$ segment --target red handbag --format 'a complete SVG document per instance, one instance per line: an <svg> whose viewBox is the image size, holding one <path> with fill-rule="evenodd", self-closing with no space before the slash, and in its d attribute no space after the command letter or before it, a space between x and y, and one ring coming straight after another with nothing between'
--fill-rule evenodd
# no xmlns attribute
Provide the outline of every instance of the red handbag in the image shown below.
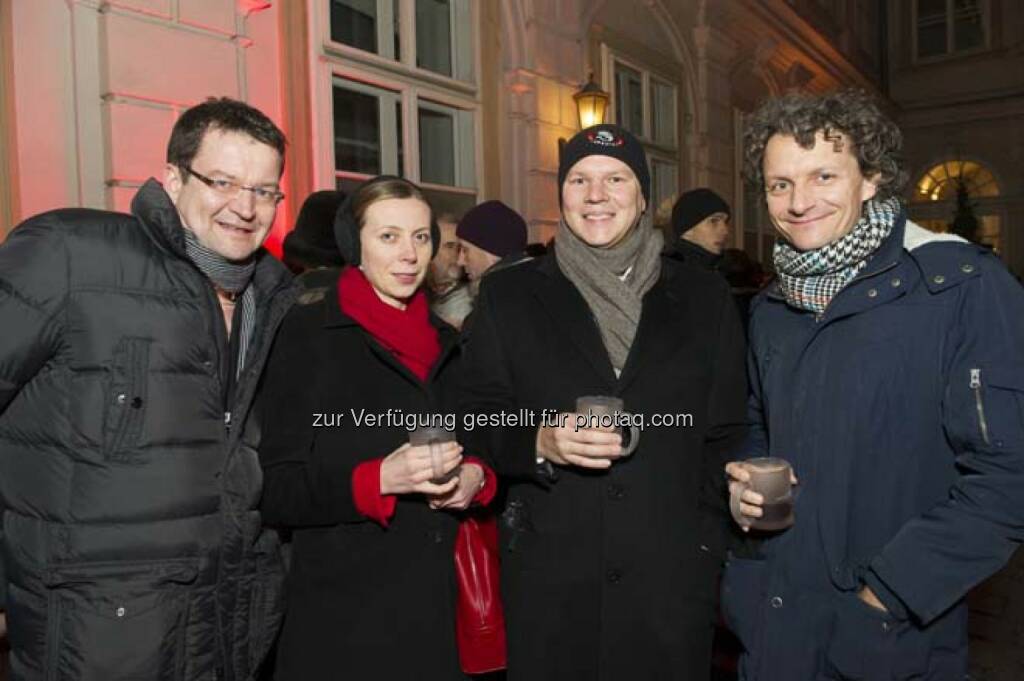
<svg viewBox="0 0 1024 681"><path fill-rule="evenodd" d="M466 514L460 522L455 545L455 564L458 593L456 608L456 632L461 668L466 674L478 674L504 669L507 665L505 623L500 590L497 522L493 513L485 511L480 514Z"/></svg>

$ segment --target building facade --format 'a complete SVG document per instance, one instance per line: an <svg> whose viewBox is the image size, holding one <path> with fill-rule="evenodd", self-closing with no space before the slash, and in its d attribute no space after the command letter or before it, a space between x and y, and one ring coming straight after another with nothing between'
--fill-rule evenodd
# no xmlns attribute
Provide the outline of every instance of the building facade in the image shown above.
<svg viewBox="0 0 1024 681"><path fill-rule="evenodd" d="M1 0L0 81L4 98L0 121L7 142L0 151L0 236L24 217L65 204L125 210L135 189L148 177L161 175L166 138L178 112L210 95L231 95L254 103L282 125L291 141L285 180L287 197L270 243L274 248L291 225L303 197L317 189L349 186L372 174L398 173L423 184L440 211L457 215L483 199L500 198L526 216L533 241L546 241L555 233L558 217L556 177L559 143L580 129L573 95L590 75L612 96L607 119L625 125L644 141L652 168L654 204L664 210L681 190L706 184L730 200L736 214L735 244L765 262L773 236L759 209L759 193L745 190L739 176L739 139L743 117L763 97L796 87L817 91L852 85L878 92L881 24L874 1L768 0L159 0Z"/></svg>
<svg viewBox="0 0 1024 681"><path fill-rule="evenodd" d="M422 184L439 211L457 216L480 200L500 198L526 217L532 241L546 242L555 233L559 216L556 183L559 143L580 129L573 95L590 76L611 96L607 119L628 127L644 142L652 169L654 205L662 214L681 190L708 185L730 200L734 213L733 244L768 265L774 236L764 216L760 191L745 187L739 175L743 120L762 98L795 88L816 92L855 86L882 96L904 129L912 184L908 192L912 216L934 229L946 229L955 214L957 189L963 186L979 222L976 238L992 246L1018 275L1024 270L1024 78L1024 4L1007 0L378 0L0 0L0 241L19 220L48 209L74 205L127 211L134 191L150 176L161 177L169 131L181 111L213 94L242 98L268 113L288 134L290 145L283 187L287 195L268 245L276 251L306 195L320 188L346 188L376 173L400 174ZM1024 637L1024 565L1002 573L974 596L979 678L1020 678L1024 657L1005 653Z"/></svg>
<svg viewBox="0 0 1024 681"><path fill-rule="evenodd" d="M976 239L993 247L1018 276L1024 275L1024 242L1019 234L1024 217L1024 4L1005 0L918 0L889 4L888 94L899 110L899 121L906 137L906 153L912 184L910 195L911 215L933 228L940 229L949 225L956 211L957 187L963 183L979 223Z"/></svg>

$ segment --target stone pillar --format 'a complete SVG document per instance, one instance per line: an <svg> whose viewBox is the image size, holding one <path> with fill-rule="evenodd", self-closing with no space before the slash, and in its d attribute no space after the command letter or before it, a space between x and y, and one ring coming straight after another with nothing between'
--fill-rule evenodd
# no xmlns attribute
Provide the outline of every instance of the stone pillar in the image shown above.
<svg viewBox="0 0 1024 681"><path fill-rule="evenodd" d="M697 123L695 166L693 179L695 186L708 186L725 196L733 195L735 172L734 119L730 79L731 64L737 53L736 41L708 22L696 26L693 31L697 65L697 87L695 107Z"/></svg>
<svg viewBox="0 0 1024 681"><path fill-rule="evenodd" d="M573 95L584 77L583 56L584 38L580 21L581 12L577 0L542 1L538 2L503 0L503 33L508 40L504 70L504 98L507 103L504 142L506 150L502 171L504 200L522 213L530 228L530 240L544 242L554 236L560 214L556 183L558 163L559 138L569 138L579 129Z"/></svg>

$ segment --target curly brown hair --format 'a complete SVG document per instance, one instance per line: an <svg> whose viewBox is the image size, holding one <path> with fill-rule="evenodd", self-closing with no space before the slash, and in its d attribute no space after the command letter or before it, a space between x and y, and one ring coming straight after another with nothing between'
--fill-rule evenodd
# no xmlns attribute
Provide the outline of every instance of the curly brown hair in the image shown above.
<svg viewBox="0 0 1024 681"><path fill-rule="evenodd" d="M866 177L878 176L876 197L883 199L900 195L908 177L901 154L902 134L897 126L882 113L872 97L860 90L845 90L819 95L792 93L768 100L759 107L750 118L744 133L744 177L751 185L764 188L763 164L766 145L772 136L777 134L793 136L800 146L809 149L814 146L816 132L823 131L828 138L834 132L841 132L850 139L862 174Z"/></svg>

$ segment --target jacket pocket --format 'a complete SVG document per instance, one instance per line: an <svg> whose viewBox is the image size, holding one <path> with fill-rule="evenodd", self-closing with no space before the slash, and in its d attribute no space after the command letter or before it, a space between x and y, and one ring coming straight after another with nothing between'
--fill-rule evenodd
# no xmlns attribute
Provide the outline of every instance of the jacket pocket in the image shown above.
<svg viewBox="0 0 1024 681"><path fill-rule="evenodd" d="M726 626L732 631L748 653L754 654L757 643L758 622L761 618L761 605L764 601L765 581L765 561L756 559L743 559L731 557L726 562L721 584L721 613Z"/></svg>
<svg viewBox="0 0 1024 681"><path fill-rule="evenodd" d="M129 461L140 439L146 411L150 339L127 337L121 339L114 351L109 387L106 395L107 405L103 436L105 458L112 461Z"/></svg>
<svg viewBox="0 0 1024 681"><path fill-rule="evenodd" d="M11 583L8 587L8 598L6 603L10 645L17 653L16 669L19 674L31 679L43 678L43 665L46 658L46 647L51 644L47 635L47 604L45 598Z"/></svg>
<svg viewBox="0 0 1024 681"><path fill-rule="evenodd" d="M864 602L854 592L843 592L836 597L832 633L827 646L824 672L819 679L882 679L905 680L922 678L929 665L928 635L907 621L899 621L891 615Z"/></svg>
<svg viewBox="0 0 1024 681"><path fill-rule="evenodd" d="M190 588L199 574L196 558L138 563L94 563L52 568L45 573L45 581L49 589L50 639L47 657L48 679L86 681L142 680L176 681L183 678Z"/></svg>
<svg viewBox="0 0 1024 681"><path fill-rule="evenodd" d="M973 402L978 439L987 449L1001 449L1024 444L1024 366L1016 364L997 364L987 363L969 368L968 386Z"/></svg>

